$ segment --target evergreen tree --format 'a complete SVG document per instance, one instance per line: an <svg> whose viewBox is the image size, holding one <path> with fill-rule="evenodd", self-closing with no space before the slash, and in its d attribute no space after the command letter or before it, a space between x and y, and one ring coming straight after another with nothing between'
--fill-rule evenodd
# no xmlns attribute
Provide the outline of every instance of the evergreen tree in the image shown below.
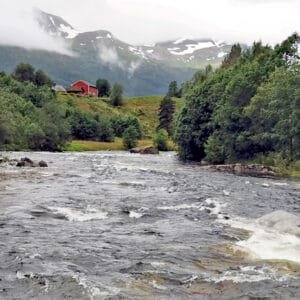
<svg viewBox="0 0 300 300"><path fill-rule="evenodd" d="M112 105L115 106L122 106L123 104L123 86L121 84L117 83L115 83L112 88L110 96L110 100Z"/></svg>
<svg viewBox="0 0 300 300"><path fill-rule="evenodd" d="M159 124L158 129L164 129L169 133L167 134L172 135L173 131L173 117L175 110L175 105L174 100L169 96L171 95L166 95L161 102L159 110Z"/></svg>
<svg viewBox="0 0 300 300"><path fill-rule="evenodd" d="M29 64L21 63L17 65L13 73L14 78L19 81L22 82L31 81L29 82L34 82L35 80L35 70L33 66Z"/></svg>
<svg viewBox="0 0 300 300"><path fill-rule="evenodd" d="M171 97L177 97L178 93L177 81L176 83L176 81L172 81L169 85L168 91L168 95Z"/></svg>
<svg viewBox="0 0 300 300"><path fill-rule="evenodd" d="M105 97L105 96L109 97L110 95L111 88L110 84L108 80L103 78L99 78L96 82L96 86L97 86L99 92L99 96L101 97Z"/></svg>
<svg viewBox="0 0 300 300"><path fill-rule="evenodd" d="M240 44L238 43L233 45L230 52L229 53L224 59L222 63L221 68L227 68L237 63L238 60L241 56L242 50Z"/></svg>
<svg viewBox="0 0 300 300"><path fill-rule="evenodd" d="M51 86L52 84L52 80L47 76L45 72L39 69L39 70L36 71L35 76L34 82L37 86L41 86L46 85Z"/></svg>

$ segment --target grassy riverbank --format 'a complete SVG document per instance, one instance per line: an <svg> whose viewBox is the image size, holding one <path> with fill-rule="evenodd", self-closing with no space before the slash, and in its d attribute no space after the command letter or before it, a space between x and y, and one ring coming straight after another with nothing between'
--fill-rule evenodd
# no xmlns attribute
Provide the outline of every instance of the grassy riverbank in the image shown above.
<svg viewBox="0 0 300 300"><path fill-rule="evenodd" d="M125 150L122 139L120 138L115 138L114 142L106 142L90 141L74 140L66 145L64 151L73 151L71 152L80 151L121 151ZM149 146L153 146L153 140L151 139L143 139L138 141L138 147L142 147L141 148ZM172 152L176 150L176 145L171 141L169 141L168 144L169 148Z"/></svg>

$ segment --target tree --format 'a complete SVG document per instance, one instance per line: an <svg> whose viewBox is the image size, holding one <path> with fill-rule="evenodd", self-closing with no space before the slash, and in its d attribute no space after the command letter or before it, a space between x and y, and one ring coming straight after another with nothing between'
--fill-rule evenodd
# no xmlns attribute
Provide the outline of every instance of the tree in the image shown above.
<svg viewBox="0 0 300 300"><path fill-rule="evenodd" d="M227 68L237 63L238 60L241 56L242 50L240 44L238 43L233 45L230 52L229 53L224 59L222 63L221 68Z"/></svg>
<svg viewBox="0 0 300 300"><path fill-rule="evenodd" d="M96 86L97 86L99 92L99 96L101 97L105 96L109 97L110 96L111 88L110 84L108 80L103 78L99 78L96 82Z"/></svg>
<svg viewBox="0 0 300 300"><path fill-rule="evenodd" d="M123 144L126 150L127 149L131 149L137 146L138 140L138 133L135 128L136 127L130 126L124 131L123 138Z"/></svg>
<svg viewBox="0 0 300 300"><path fill-rule="evenodd" d="M37 70L35 74L35 78L34 82L37 86L41 86L45 85L50 86L52 85L52 80L48 77L44 71L39 69L40 70Z"/></svg>
<svg viewBox="0 0 300 300"><path fill-rule="evenodd" d="M158 130L154 137L154 144L157 149L161 151L167 151L168 149L168 143L167 145L168 137L168 133L165 129L161 129L159 130Z"/></svg>
<svg viewBox="0 0 300 300"><path fill-rule="evenodd" d="M168 92L167 94L171 97L177 97L178 93L177 81L176 83L176 81L172 81L169 85Z"/></svg>
<svg viewBox="0 0 300 300"><path fill-rule="evenodd" d="M172 135L173 131L173 117L175 110L175 104L173 99L168 95L166 95L161 102L159 110L159 125L157 129L164 129L169 133L167 134Z"/></svg>
<svg viewBox="0 0 300 300"><path fill-rule="evenodd" d="M35 80L35 70L33 66L29 64L21 63L17 65L13 73L14 78L19 81L22 82L31 81L29 82L34 82Z"/></svg>
<svg viewBox="0 0 300 300"><path fill-rule="evenodd" d="M115 83L112 88L110 96L110 100L112 105L115 106L122 106L123 104L123 86L121 84L117 83Z"/></svg>

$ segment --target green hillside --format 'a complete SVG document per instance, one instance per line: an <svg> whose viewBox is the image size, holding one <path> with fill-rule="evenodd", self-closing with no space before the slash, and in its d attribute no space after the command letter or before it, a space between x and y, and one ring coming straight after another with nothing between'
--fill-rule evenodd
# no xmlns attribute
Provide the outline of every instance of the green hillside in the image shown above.
<svg viewBox="0 0 300 300"><path fill-rule="evenodd" d="M142 127L143 134L145 138L152 138L156 129L158 125L158 116L159 106L163 96L149 96L129 98L124 99L124 105L120 107L114 107L109 104L109 99L105 98L95 98L87 96L80 96L69 94L63 93L59 93L57 97L59 101L67 104L71 103L82 110L88 112L96 113L100 113L110 119L115 116L131 116L136 117L139 121ZM175 98L176 110L179 111L184 104L184 100L179 98Z"/></svg>

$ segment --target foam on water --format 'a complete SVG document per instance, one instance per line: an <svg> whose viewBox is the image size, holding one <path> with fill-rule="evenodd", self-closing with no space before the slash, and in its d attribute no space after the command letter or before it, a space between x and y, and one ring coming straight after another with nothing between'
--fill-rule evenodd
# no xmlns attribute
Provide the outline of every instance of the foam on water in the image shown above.
<svg viewBox="0 0 300 300"><path fill-rule="evenodd" d="M134 211L130 211L129 213L129 217L132 218L140 218L144 215L141 213L139 213Z"/></svg>
<svg viewBox="0 0 300 300"><path fill-rule="evenodd" d="M66 207L49 207L50 210L56 214L62 215L68 219L70 221L77 221L82 222L86 221L103 219L107 218L107 212L105 212L98 210L94 208L87 207L86 210L82 211Z"/></svg>
<svg viewBox="0 0 300 300"><path fill-rule="evenodd" d="M226 281L231 281L235 283L250 282L257 282L265 280L270 280L282 282L295 277L287 274L281 274L277 272L271 268L267 266L258 267L254 266L242 266L235 270L230 270L223 273L223 275L210 277L207 281L212 281L216 283Z"/></svg>
<svg viewBox="0 0 300 300"><path fill-rule="evenodd" d="M236 245L246 251L254 258L269 260L287 260L300 263L300 217L296 215L283 211L276 211L257 219L241 219L243 218L228 220L223 220L219 222L228 224L232 227L246 230L252 232L250 236L247 240L237 242Z"/></svg>

